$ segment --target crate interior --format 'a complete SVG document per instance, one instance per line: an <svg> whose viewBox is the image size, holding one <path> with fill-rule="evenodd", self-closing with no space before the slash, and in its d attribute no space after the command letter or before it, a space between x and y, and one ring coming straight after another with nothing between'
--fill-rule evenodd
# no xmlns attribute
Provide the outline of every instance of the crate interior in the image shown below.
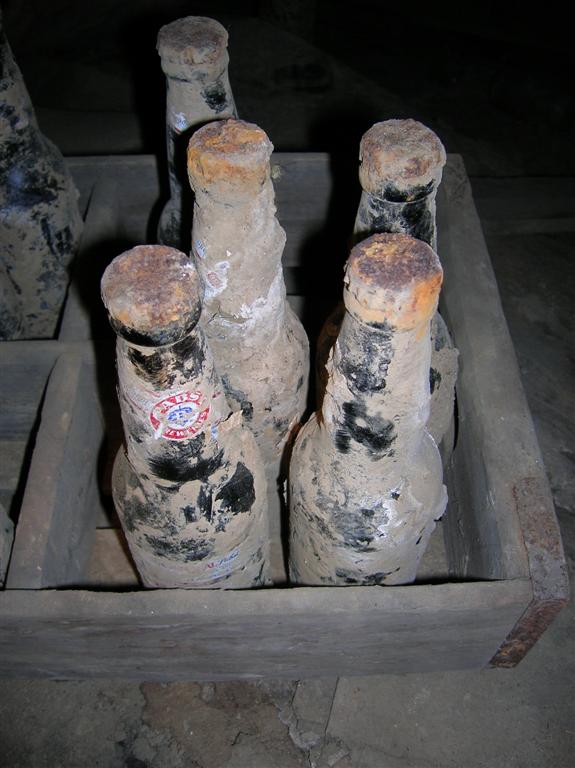
<svg viewBox="0 0 575 768"><path fill-rule="evenodd" d="M504 579L526 576L522 536L513 512L509 483L497 475L497 451L505 450L505 428L499 436L488 432L497 421L497 408L481 402L483 381L497 382L491 371L501 371L497 358L513 352L509 340L489 355L483 368L474 369L480 346L474 336L482 311L497 330L506 328L478 221L467 222L469 209L475 216L464 169L456 164L447 170L438 206L440 255L446 269L447 319L456 333L455 343L465 352L458 389L459 433L452 463L444 467L451 500L442 522L438 525L418 572L419 583L435 583L450 580ZM153 240L162 201L156 161L153 157L72 159L71 168L88 209L83 245L74 272L74 284L63 316L61 340L63 349L78 342L88 350L76 395L78 414L102 423L105 439L93 438L91 459L96 491L82 497L87 509L78 509L78 519L90 534L81 558L76 551L74 567L59 567L40 586L82 586L100 589L133 589L139 586L111 501L109 482L111 463L121 440L121 424L114 394L115 380L113 338L99 297L99 277L111 259L126 248ZM340 298L342 272L359 197L355 165L341 168L325 155L278 155L273 158L278 216L288 236L283 262L289 299L306 327L314 354L314 341L326 315ZM470 294L460 293L466 280L471 285L478 308L471 307ZM510 387L521 385L511 365ZM445 220L446 207L457 209L450 222ZM469 251L474 260L456 266ZM58 408L58 394L54 391L54 402L44 407ZM313 364L310 392L314 393ZM67 533L60 528L58 536L65 539ZM65 551L77 550L61 542ZM512 450L507 461L511 467Z"/></svg>
<svg viewBox="0 0 575 768"><path fill-rule="evenodd" d="M12 520L17 523L40 418L41 407L49 376L57 357L58 347L52 342L2 342L0 346L1 373L0 378L0 501Z"/></svg>

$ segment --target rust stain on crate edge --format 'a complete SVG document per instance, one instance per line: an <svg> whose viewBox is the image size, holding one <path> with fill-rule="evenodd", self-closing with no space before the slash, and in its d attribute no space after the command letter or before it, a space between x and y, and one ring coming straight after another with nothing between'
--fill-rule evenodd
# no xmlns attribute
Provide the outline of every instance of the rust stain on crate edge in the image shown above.
<svg viewBox="0 0 575 768"><path fill-rule="evenodd" d="M536 642L569 600L569 582L560 531L546 484L543 479L531 477L520 481L513 487L513 495L522 530L528 560L533 592L532 600L512 631L490 661L488 666L509 668L518 664Z"/></svg>

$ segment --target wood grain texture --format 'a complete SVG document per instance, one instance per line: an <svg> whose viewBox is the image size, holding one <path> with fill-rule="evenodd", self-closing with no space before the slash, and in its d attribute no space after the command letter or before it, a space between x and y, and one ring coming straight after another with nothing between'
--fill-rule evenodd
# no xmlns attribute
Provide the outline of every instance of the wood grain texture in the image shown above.
<svg viewBox="0 0 575 768"><path fill-rule="evenodd" d="M501 305L497 285L461 157L449 157L438 202L439 253L444 269L444 286L441 309L460 353L460 367L457 385L458 435L448 478L451 513L448 522L450 530L450 560L456 578L505 579L526 577L529 573L527 557L513 495L514 485L523 477L544 474L532 421L523 391L514 350Z"/></svg>
<svg viewBox="0 0 575 768"><path fill-rule="evenodd" d="M487 663L502 636L508 632L521 613L531 591L529 580L502 582L385 588L380 587L304 588L227 592L168 590L141 591L119 594L82 591L6 592L0 595L0 674L8 676L83 677L108 677L158 681L320 677L332 675L393 673L481 667Z"/></svg>
<svg viewBox="0 0 575 768"><path fill-rule="evenodd" d="M97 399L94 367L79 350L62 352L50 377L15 538L7 584L10 589L38 589L71 584L83 570L89 549L98 494L96 478L98 454L103 437L103 423Z"/></svg>

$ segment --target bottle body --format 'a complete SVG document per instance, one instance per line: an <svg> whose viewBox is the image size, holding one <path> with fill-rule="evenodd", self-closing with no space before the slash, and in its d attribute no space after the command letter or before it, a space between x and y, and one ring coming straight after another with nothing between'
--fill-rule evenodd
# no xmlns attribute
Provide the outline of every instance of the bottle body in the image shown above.
<svg viewBox="0 0 575 768"><path fill-rule="evenodd" d="M230 402L240 407L260 447L265 463L279 463L291 430L300 420L306 406L309 359L309 346L304 329L287 301L281 258L286 235L276 218L271 181L268 180L256 199L234 211L224 210L197 193L192 238L195 261L205 287L202 323Z"/></svg>
<svg viewBox="0 0 575 768"><path fill-rule="evenodd" d="M24 338L48 338L54 335L69 281L68 268L79 243L82 227L82 222L77 203L78 194L60 151L40 133L21 73L14 60L6 38L0 28L0 93L4 106L0 122L0 165L3 181L0 187L0 241L2 248L0 268L7 276L7 282L16 288L20 304L20 322L12 321L8 325Z"/></svg>
<svg viewBox="0 0 575 768"><path fill-rule="evenodd" d="M434 308L421 310L416 325L394 322L383 303L374 309L365 305L360 312L345 290L347 310L328 363L328 382L321 409L301 430L295 442L290 469L290 576L298 584L381 584L392 585L413 582L421 556L438 519L443 513L447 500L438 448L426 429L429 414L430 316ZM402 311L433 291L426 287L397 303ZM436 257L427 268L432 281L438 272ZM410 249L417 241L404 237ZM370 238L361 245L370 244L375 238Z"/></svg>
<svg viewBox="0 0 575 768"><path fill-rule="evenodd" d="M126 450L120 449L114 468L113 485L114 499L135 561L144 584L149 587L244 588L265 584L266 552L265 483L259 457L251 434L243 427L241 414L231 412L214 369L205 356L199 372L190 367L189 344L202 345L202 339L186 339L160 355L166 359L160 364L157 351L152 353L119 340L117 351L120 401L126 438ZM150 381L149 370L170 386L165 389ZM188 373L172 375L179 365Z"/></svg>
<svg viewBox="0 0 575 768"><path fill-rule="evenodd" d="M151 587L213 588L247 588L267 583L266 474L254 439L243 423L242 413L230 409L203 332L196 324L200 307L184 335L163 345L135 343L124 306L126 291L118 291L116 305L109 295L115 288L109 284L105 300L117 331L124 324L117 345L118 390L125 436L125 448L120 449L113 473L113 498L133 556L144 585ZM166 290L186 292L185 280L192 271L199 286L195 271L184 254L179 254L178 270L164 275L164 283L156 289L160 297ZM176 253L173 249L148 247L151 251L146 282L156 269L161 272L163 252ZM167 308L163 317L172 318L180 310ZM127 309L133 321L139 308ZM118 282L118 272L111 274L110 283ZM155 286L147 284L146 290L152 292Z"/></svg>
<svg viewBox="0 0 575 768"><path fill-rule="evenodd" d="M210 121L235 117L236 109L228 75L227 32L217 21L202 17L185 17L161 28L158 39L158 50L162 59L162 67L166 75L166 141L170 197L161 214L158 229L158 242L189 252L192 200L186 174L186 149L191 133L200 126Z"/></svg>
<svg viewBox="0 0 575 768"><path fill-rule="evenodd" d="M276 581L285 578L280 556L280 535L287 445L306 408L309 371L309 344L303 327L288 303L281 261L286 234L277 220L269 160L273 147L261 129L241 121L230 120L209 125L199 130L191 140L188 155L188 170L195 195L192 253L204 286L204 300L201 320L229 401L240 407L261 451L266 468L271 539L278 554L274 569Z"/></svg>

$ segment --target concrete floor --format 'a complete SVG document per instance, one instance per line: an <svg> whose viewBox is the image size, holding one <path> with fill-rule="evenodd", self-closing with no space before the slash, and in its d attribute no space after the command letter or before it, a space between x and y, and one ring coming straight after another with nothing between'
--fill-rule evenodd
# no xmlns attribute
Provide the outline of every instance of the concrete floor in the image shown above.
<svg viewBox="0 0 575 768"><path fill-rule="evenodd" d="M38 680L0 680L0 766L168 768L260 768L310 766L321 768L468 768L571 766L575 752L574 662L574 607L568 606L517 669L286 682L141 684L116 681L59 682ZM230 19L232 82L241 115L264 126L278 148L345 150L356 156L358 136L375 120L393 116L415 116L435 129L451 151L461 151L472 176L574 175L573 154L566 140L573 128L573 105L547 61L515 80L514 60L530 61L520 44L498 45L496 37L465 39L448 28L416 26L414 53L397 68L402 36L394 26L385 46L358 46L356 24L365 23L363 2L354 18L344 17L337 2L328 15L322 3L322 50L252 18ZM39 32L49 17L41 4L31 3L41 16L34 18L8 3L7 23L45 130L68 153L161 151L161 91L148 95L146 105L129 61L118 47L119 29L137 16L133 3L123 4L114 18L107 13L112 3L97 3L100 12L82 13L62 1L67 13L52 17L49 42ZM575 416L573 230L544 220L527 232L498 230L485 221L488 243L552 488L572 575L575 562ZM152 44L159 17L146 3L147 16L136 29ZM144 73L152 72L158 62L138 49ZM435 42L434 65L426 65L425 40ZM374 34L379 34L384 18L369 21ZM159 23L182 14L165 11ZM162 86L157 72L147 82Z"/></svg>

